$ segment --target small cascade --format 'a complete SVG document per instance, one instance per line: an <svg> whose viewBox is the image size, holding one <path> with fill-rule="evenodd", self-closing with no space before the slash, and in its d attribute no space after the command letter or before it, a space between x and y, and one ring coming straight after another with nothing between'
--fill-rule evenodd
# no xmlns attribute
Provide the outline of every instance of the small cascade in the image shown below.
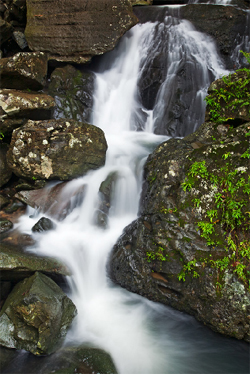
<svg viewBox="0 0 250 374"><path fill-rule="evenodd" d="M165 134L171 136L184 136L196 130L204 121L206 104L204 100L211 82L220 77L229 73L224 67L223 63L218 55L215 44L211 37L203 33L197 31L190 22L179 18L179 7L166 7L164 19L156 24L154 31L154 39L149 51L148 60L143 64L147 67L156 56L161 56L162 82L157 95L153 109L153 126L155 134ZM160 15L162 18L162 9ZM141 73L143 76L143 67Z"/></svg>
<svg viewBox="0 0 250 374"><path fill-rule="evenodd" d="M238 34L236 39L235 42L235 48L232 54L231 59L233 62L234 60L234 65L235 69L237 69L244 65L245 59L240 51L242 50L243 51L249 53L250 51L250 9L246 11L247 14L246 19L245 30L242 36Z"/></svg>

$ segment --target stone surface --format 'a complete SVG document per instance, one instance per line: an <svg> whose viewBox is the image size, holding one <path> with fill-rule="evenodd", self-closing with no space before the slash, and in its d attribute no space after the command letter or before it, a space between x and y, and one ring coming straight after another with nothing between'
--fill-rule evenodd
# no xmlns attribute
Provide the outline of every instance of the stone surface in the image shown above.
<svg viewBox="0 0 250 374"><path fill-rule="evenodd" d="M70 65L65 66L60 68L56 68L51 75L48 90L49 94L55 98L56 106L54 113L54 118L63 118L72 119L85 122L85 121L90 122L92 113L94 85L95 73L88 71L80 71Z"/></svg>
<svg viewBox="0 0 250 374"><path fill-rule="evenodd" d="M8 164L16 175L25 178L69 180L84 175L88 170L96 169L104 165L106 154L107 144L102 130L95 126L72 120L67 120L57 119L59 120L37 121L29 121L20 129L14 130L9 150L7 154L7 158Z"/></svg>
<svg viewBox="0 0 250 374"><path fill-rule="evenodd" d="M52 258L44 257L37 256L22 249L19 244L15 246L6 243L5 244L3 240L0 244L0 279L4 281L18 281L30 276L36 271L40 271L48 275L56 281L62 278L62 276L70 275L69 269L60 262Z"/></svg>
<svg viewBox="0 0 250 374"><path fill-rule="evenodd" d="M7 120L15 118L28 118L36 120L50 118L51 112L55 105L54 99L51 96L41 93L26 92L12 89L2 89L0 92L0 119L3 120L3 126L4 124L4 120Z"/></svg>
<svg viewBox="0 0 250 374"><path fill-rule="evenodd" d="M42 273L36 272L33 276L25 279L17 284L11 292L4 304L0 314L0 332L1 330L0 344L6 347L11 348L24 349L31 352L36 355L50 354L55 351L62 342L73 319L76 314L76 308L72 301L66 296L56 283Z"/></svg>
<svg viewBox="0 0 250 374"><path fill-rule="evenodd" d="M117 371L113 362L109 354L102 350L97 348L93 348L89 346L82 345L77 347L73 346L64 347L49 356L39 357L31 355L25 360L23 360L20 366L17 363L20 358L19 353L3 347L0 347L0 370L4 368L5 371L9 373L15 372L17 374L29 373L44 374L49 374L53 373L58 374L72 374L76 373L83 374L117 374Z"/></svg>
<svg viewBox="0 0 250 374"><path fill-rule="evenodd" d="M34 190L27 190L18 192L15 197L24 203L36 209L39 209L39 211L47 214L51 217L55 218L59 220L63 220L73 209L81 204L84 198L85 194L85 185L81 185L80 187L77 187L75 191L67 190L67 186L68 182L63 182L50 187Z"/></svg>
<svg viewBox="0 0 250 374"><path fill-rule="evenodd" d="M7 164L6 156L8 149L9 146L7 144L3 143L1 143L0 146L0 187L1 187L9 181L12 175L12 171Z"/></svg>
<svg viewBox="0 0 250 374"><path fill-rule="evenodd" d="M47 73L47 55L42 52L36 52L30 53L20 52L9 58L4 58L0 60L0 88L9 88L21 90L41 90L45 84Z"/></svg>
<svg viewBox="0 0 250 374"><path fill-rule="evenodd" d="M147 161L145 167L145 180L141 200L140 212L141 216L127 227L115 246L110 258L109 271L111 278L117 283L131 291L155 301L160 302L191 314L217 332L250 341L250 329L249 325L250 311L250 292L231 267L224 273L211 264L215 261L229 255L223 243L225 242L224 229L219 222L215 222L215 234L221 244L213 245L207 245L207 241L201 236L202 232L197 223L205 219L206 211L214 209L213 188L208 184L201 184L190 191L184 191L182 184L185 179L188 168L196 161L201 161L205 160L208 170L216 176L221 174L221 167L225 166L225 161L221 155L230 153L230 170L238 170L234 178L236 184L240 177L249 176L249 159L241 157L242 152L249 149L249 138L246 134L250 131L250 121L230 131L225 126L225 131L211 123L204 123L196 133L190 135L183 139L172 139L159 145ZM184 265L194 260L194 269L186 272L186 281L178 279ZM238 233L242 240L249 240L249 232L242 231ZM243 212L249 212L250 206L250 201L246 199L246 205ZM201 202L199 206L195 207L194 198L199 198ZM198 272L195 276L193 270Z"/></svg>
<svg viewBox="0 0 250 374"><path fill-rule="evenodd" d="M49 0L45 3L41 0L27 0L27 25L25 31L25 35L29 46L31 50L48 52L52 57L58 60L75 62L79 63L88 61L92 56L102 54L113 49L120 37L138 21L132 11L132 7L128 0L87 0L72 0L70 3L66 0L61 1Z"/></svg>
<svg viewBox="0 0 250 374"><path fill-rule="evenodd" d="M55 229L56 226L49 218L43 217L32 227L32 232L40 232L49 231Z"/></svg>

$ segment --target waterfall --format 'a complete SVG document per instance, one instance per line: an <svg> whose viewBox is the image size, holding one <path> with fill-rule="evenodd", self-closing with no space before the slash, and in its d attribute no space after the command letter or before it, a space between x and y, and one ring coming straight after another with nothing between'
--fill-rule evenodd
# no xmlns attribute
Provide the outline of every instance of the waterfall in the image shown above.
<svg viewBox="0 0 250 374"><path fill-rule="evenodd" d="M106 275L106 265L109 253L125 226L137 217L143 164L147 156L158 144L167 139L167 136L152 134L156 124L157 113L161 111L163 98L169 95L166 85L173 79L174 72L180 69L182 56L188 55L199 72L197 77L203 79L208 74L211 81L214 75L219 74L223 71L220 63L210 61L215 52L211 46L211 40L207 41L186 22L174 21L167 16L163 24L153 23L137 25L124 36L117 49L104 58L102 71L96 72L96 82L93 124L104 129L108 145L106 166L68 183L61 195L73 195L81 186L85 186L86 193L83 202L73 209L64 220L56 222L56 229L43 235L39 233L33 234L38 243L31 251L43 255L57 257L67 264L73 273L69 278L70 296L78 309L78 315L68 336L65 344L80 344L84 342L103 349L110 353L120 374L209 374L213 372L224 374L243 373L246 358L242 353L241 346L232 341L216 335L199 324L191 317L133 294L114 285ZM163 29L170 28L179 30L169 37L178 49L169 46L168 75L159 92L158 100L152 110L144 108L140 102L138 79L154 43L159 43L159 34ZM112 193L106 230L99 226L96 217L99 207L99 187L113 172L116 176ZM19 220L19 230L31 234L31 228L42 215L29 207L28 213ZM205 87L200 86L196 101L201 105L205 92ZM201 66L204 60L200 54L204 54L208 62L208 68L213 74L205 73ZM191 39L200 45L201 49L189 46ZM141 125L142 121L147 122L144 131ZM219 70L214 73L216 64ZM181 33L186 33L181 40ZM197 119L195 126L199 124Z"/></svg>

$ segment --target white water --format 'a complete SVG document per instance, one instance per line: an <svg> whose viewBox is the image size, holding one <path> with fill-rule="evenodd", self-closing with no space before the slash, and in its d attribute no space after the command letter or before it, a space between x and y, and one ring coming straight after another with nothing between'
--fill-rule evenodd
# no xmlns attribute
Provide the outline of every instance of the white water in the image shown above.
<svg viewBox="0 0 250 374"><path fill-rule="evenodd" d="M111 249L125 226L137 216L143 162L148 154L159 143L167 137L157 136L147 131L137 132L131 130L131 114L139 105L137 93L137 79L140 67L146 55L148 46L152 39L154 24L145 24L134 27L123 40L116 54L111 55L113 62L110 68L97 75L93 123L104 130L108 145L106 166L74 181L70 182L62 193L66 195L73 194L81 185L87 185L87 191L83 203L77 207L62 222L56 222L58 229L44 234L34 234L39 244L32 250L36 253L57 257L68 264L73 274L68 280L71 287L71 297L77 307L78 315L67 338L67 344L76 344L86 342L103 349L110 353L120 374L208 374L212 372L221 373L233 373L236 366L239 373L244 373L237 357L241 357L235 345L205 330L190 317L132 294L112 284L106 274L106 262ZM112 199L107 230L100 228L95 224L95 214L99 204L98 193L100 185L113 170L119 173ZM31 228L42 215L29 209L19 222L19 230L31 234ZM147 129L152 129L152 112L148 119ZM231 363L233 353L236 357L236 362Z"/></svg>

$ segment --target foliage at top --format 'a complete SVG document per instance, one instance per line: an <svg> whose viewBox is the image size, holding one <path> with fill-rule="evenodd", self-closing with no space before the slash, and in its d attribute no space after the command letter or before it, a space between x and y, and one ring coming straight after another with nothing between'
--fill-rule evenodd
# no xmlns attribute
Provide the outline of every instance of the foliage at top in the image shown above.
<svg viewBox="0 0 250 374"><path fill-rule="evenodd" d="M243 68L236 71L238 73L243 72L242 76L235 80L232 74L222 77L223 82L224 82L226 86L213 90L213 92L204 99L209 107L211 121L218 123L222 123L231 120L225 114L229 110L232 112L240 109L245 106L249 106L249 115L250 113L250 68ZM250 65L250 53L240 51L244 56ZM222 106L225 110L224 114L222 110Z"/></svg>

